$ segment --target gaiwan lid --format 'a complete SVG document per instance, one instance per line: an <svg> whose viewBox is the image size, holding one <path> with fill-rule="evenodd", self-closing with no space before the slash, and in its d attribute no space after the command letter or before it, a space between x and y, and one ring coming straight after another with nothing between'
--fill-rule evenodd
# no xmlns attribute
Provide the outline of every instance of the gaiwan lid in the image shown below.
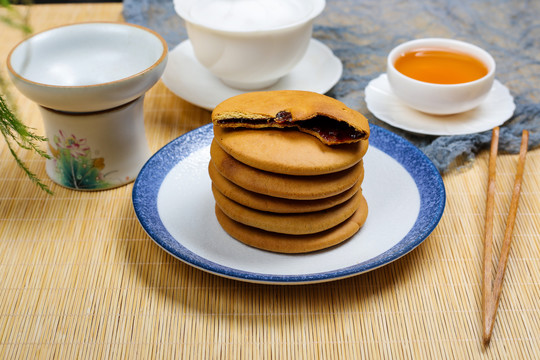
<svg viewBox="0 0 540 360"><path fill-rule="evenodd" d="M224 31L242 32L247 31L260 31L290 27L308 21L321 13L325 5L325 0L308 1L304 0L238 0L174 0L175 10L185 20L203 26Z"/></svg>

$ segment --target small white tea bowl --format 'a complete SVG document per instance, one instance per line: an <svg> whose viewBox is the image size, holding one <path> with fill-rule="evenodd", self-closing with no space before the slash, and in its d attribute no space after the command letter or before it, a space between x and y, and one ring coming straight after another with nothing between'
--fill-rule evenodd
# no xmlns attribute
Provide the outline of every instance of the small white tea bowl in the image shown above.
<svg viewBox="0 0 540 360"><path fill-rule="evenodd" d="M213 74L230 87L246 90L255 90L273 85L282 77L290 72L306 53L311 37L314 18L322 12L325 6L325 0L274 0L270 1L258 0L237 0L233 1L217 0L174 0L175 9L179 16L184 19L187 31L197 60Z"/></svg>
<svg viewBox="0 0 540 360"><path fill-rule="evenodd" d="M427 113L437 115L447 115L459 113L474 109L485 99L493 85L496 65L492 56L487 52L479 47L469 43L452 39L438 38L426 38L405 42L391 50L387 58L387 76L392 90L395 95L411 108ZM407 76L398 71L394 65L397 59L405 53L422 48L433 48L460 52L471 56L479 60L487 67L488 73L483 77L474 81L456 84L437 84L420 81Z"/></svg>
<svg viewBox="0 0 540 360"><path fill-rule="evenodd" d="M54 182L65 187L78 190L100 190L113 188L132 182L151 154L145 135L143 106L144 95L160 78L166 65L168 49L163 38L151 30L131 24L100 22L75 24L59 27L36 34L17 45L9 54L7 64L11 79L21 93L39 105L48 141L48 152L51 158L46 161L46 172Z"/></svg>
<svg viewBox="0 0 540 360"><path fill-rule="evenodd" d="M122 105L140 97L160 79L166 64L168 49L163 38L151 30L133 24L99 22L76 24L58 27L35 34L17 45L9 54L7 64L10 76L15 86L26 96L40 105L57 110L73 112L89 112L109 109Z"/></svg>

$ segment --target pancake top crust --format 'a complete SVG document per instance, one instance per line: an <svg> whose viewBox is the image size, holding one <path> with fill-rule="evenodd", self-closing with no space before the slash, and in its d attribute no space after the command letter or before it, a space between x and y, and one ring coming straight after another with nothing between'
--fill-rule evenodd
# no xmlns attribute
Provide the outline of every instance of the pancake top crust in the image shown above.
<svg viewBox="0 0 540 360"><path fill-rule="evenodd" d="M280 90L278 91L264 91L245 93L229 98L218 105L212 113L212 120L215 126L230 128L294 128L314 136L327 145L334 145L360 142L369 138L369 125L367 120L362 114L349 108L341 102L328 96L312 92L293 90Z"/></svg>

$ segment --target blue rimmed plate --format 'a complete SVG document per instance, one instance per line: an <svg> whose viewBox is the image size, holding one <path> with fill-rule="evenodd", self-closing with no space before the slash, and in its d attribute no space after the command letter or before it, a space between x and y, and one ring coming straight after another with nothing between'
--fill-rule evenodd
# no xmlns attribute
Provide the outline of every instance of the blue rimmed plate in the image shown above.
<svg viewBox="0 0 540 360"><path fill-rule="evenodd" d="M135 182L132 197L135 212L142 226L151 238L163 249L175 257L195 267L221 276L245 281L276 284L293 284L323 282L344 278L372 270L394 261L420 245L438 224L445 207L445 188L439 173L429 159L415 147L402 138L382 128L371 125L370 147L364 159L365 176L362 187L369 206L369 214L366 223L358 233L346 242L326 250L305 254L279 254L252 248L234 239L222 230L214 215L214 201L211 190L211 183L207 170L210 157L209 148L213 136L212 125L208 124L177 138L158 151L144 166Z"/></svg>

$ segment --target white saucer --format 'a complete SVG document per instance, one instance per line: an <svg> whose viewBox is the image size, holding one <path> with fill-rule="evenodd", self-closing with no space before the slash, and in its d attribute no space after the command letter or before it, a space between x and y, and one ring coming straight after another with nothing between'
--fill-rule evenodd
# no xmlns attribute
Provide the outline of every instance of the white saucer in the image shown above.
<svg viewBox="0 0 540 360"><path fill-rule="evenodd" d="M460 135L476 133L486 131L502 124L513 115L515 108L513 98L506 87L496 80L487 97L481 105L474 109L463 113L443 116L431 115L410 108L394 95L390 87L386 74L382 74L370 82L365 90L365 98L368 110L372 112L377 118L395 127L415 133L433 135Z"/></svg>
<svg viewBox="0 0 540 360"><path fill-rule="evenodd" d="M164 83L173 93L191 103L209 110L213 109L217 104L230 97L246 92L246 91L230 88L223 83L196 60L190 40L186 40L173 49L169 54L167 66L162 77ZM343 67L341 62L326 45L315 39L311 39L308 49L304 57L289 74L280 79L276 84L263 90L302 90L311 91L323 94L332 88L341 77Z"/></svg>

